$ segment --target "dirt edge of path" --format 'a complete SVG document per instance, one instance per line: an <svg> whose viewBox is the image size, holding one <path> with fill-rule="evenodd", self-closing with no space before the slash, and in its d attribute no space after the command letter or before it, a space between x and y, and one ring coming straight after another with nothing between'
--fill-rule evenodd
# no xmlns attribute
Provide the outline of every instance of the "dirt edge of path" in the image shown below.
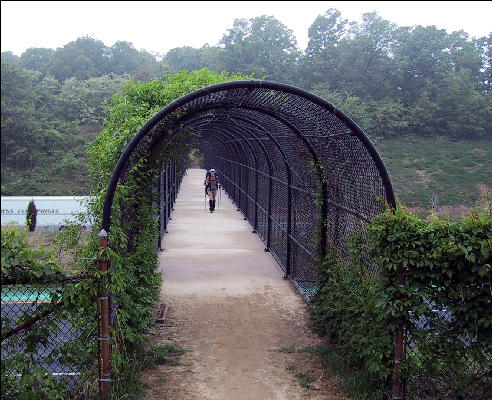
<svg viewBox="0 0 492 400"><path fill-rule="evenodd" d="M339 379L328 374L318 355L308 350L327 343L310 329L311 321L307 304L299 298L282 305L278 304L277 296L255 293L238 299L233 296L210 296L199 303L194 295L187 301L166 296L161 300L167 300L168 308L164 324L156 324L156 332L151 335L150 343L157 345L171 345L180 347L184 352L177 365L164 364L145 372L144 381L148 388L143 400L196 400L209 399L226 400L308 399L319 400L323 399L344 400L348 399L339 388ZM234 358L241 357L241 369L259 369L258 375L248 373L244 383L233 381L241 378L237 371L225 369L234 365ZM257 320L250 330L235 317L249 312L253 313ZM239 337L234 338L233 330L247 333L248 338L241 343ZM284 315L278 323L272 317L278 308ZM220 385L228 381L230 392L221 391ZM214 337L195 336L207 332L214 333ZM229 330L224 324L232 324ZM243 350L236 348L243 346Z"/></svg>

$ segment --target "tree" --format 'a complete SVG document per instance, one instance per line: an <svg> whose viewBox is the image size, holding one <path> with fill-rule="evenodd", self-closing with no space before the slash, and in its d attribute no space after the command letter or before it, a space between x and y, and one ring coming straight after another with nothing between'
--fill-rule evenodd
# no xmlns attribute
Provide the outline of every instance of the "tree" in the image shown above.
<svg viewBox="0 0 492 400"><path fill-rule="evenodd" d="M199 69L203 67L201 57L201 50L189 46L185 46L172 49L168 51L163 59L163 63L169 66L172 71L176 72L182 70L192 71Z"/></svg>
<svg viewBox="0 0 492 400"><path fill-rule="evenodd" d="M217 46L209 46L207 43L200 48L201 54L200 53L201 59L201 64L202 64L201 68L205 67L211 70L216 71L223 71L225 70L223 61L222 56L221 49Z"/></svg>
<svg viewBox="0 0 492 400"><path fill-rule="evenodd" d="M350 22L342 18L340 11L330 8L323 16L319 15L309 29L309 43L301 63L303 80L308 87L321 83L327 83L332 90L350 93L364 99L373 98L379 100L388 96L394 96L398 88L394 65L393 48L397 42L396 38L397 26L382 18L375 12L363 14L361 23Z"/></svg>
<svg viewBox="0 0 492 400"><path fill-rule="evenodd" d="M36 144L31 135L32 129L38 125L35 116L35 109L34 86L39 80L41 73L24 69L18 64L13 64L3 59L1 61L1 101L2 159L2 168L9 166L16 168L31 164L31 155Z"/></svg>
<svg viewBox="0 0 492 400"><path fill-rule="evenodd" d="M35 231L37 219L37 209L33 200L31 200L28 205L26 216L26 223L27 229L31 232Z"/></svg>
<svg viewBox="0 0 492 400"><path fill-rule="evenodd" d="M114 75L88 79L87 81L79 81L75 78L66 80L63 86L51 75L22 68L20 64L12 64L2 59L2 98L2 110L1 114L2 132L2 194L18 195L35 193L42 194L66 194L71 191L84 195L84 189L87 185L84 141L101 128L106 109L102 102L117 92L128 78ZM61 162L63 169L58 168Z"/></svg>
<svg viewBox="0 0 492 400"><path fill-rule="evenodd" d="M55 52L53 49L41 48L29 48L22 54L20 59L21 63L24 68L39 71L45 74L49 72L51 67L53 63L53 59Z"/></svg>
<svg viewBox="0 0 492 400"><path fill-rule="evenodd" d="M461 29L460 31L454 32L448 35L448 41L447 50L449 53L449 60L451 64L451 67L454 71L459 72L463 69L467 69L473 74L478 84L480 81L480 74L483 62L481 55L480 47L478 40L470 40L469 35Z"/></svg>
<svg viewBox="0 0 492 400"><path fill-rule="evenodd" d="M492 85L492 31L488 37L483 37L476 40L476 45L480 50L482 62L480 81L484 90L490 93Z"/></svg>
<svg viewBox="0 0 492 400"><path fill-rule="evenodd" d="M445 135L460 137L476 137L485 135L487 132L491 133L492 120L490 96L477 90L476 83L473 72L467 69L462 69L459 71L451 71L443 77L441 88L436 97L436 103L439 108L438 118L439 116L438 132Z"/></svg>
<svg viewBox="0 0 492 400"><path fill-rule="evenodd" d="M422 92L426 91L428 95L433 96L440 89L438 84L440 76L450 70L449 54L444 50L447 48L448 40L446 31L433 26L423 27L421 25L411 28L402 28L397 31L397 37L398 45L394 47L393 51L394 63L398 77L398 85L400 88L400 94L403 100L407 104L411 104L415 103Z"/></svg>
<svg viewBox="0 0 492 400"><path fill-rule="evenodd" d="M328 84L319 84L312 88L313 93L321 96L351 117L361 128L366 133L371 137L378 136L391 136L405 132L408 128L408 112L398 100L389 98L378 100L368 99L364 100L357 96L346 92L330 91Z"/></svg>
<svg viewBox="0 0 492 400"><path fill-rule="evenodd" d="M121 76L110 74L82 81L78 80L74 77L66 80L61 87L60 101L65 117L73 121L78 121L81 125L100 126L105 115L106 109L103 102L119 91L124 83L128 81L129 77Z"/></svg>
<svg viewBox="0 0 492 400"><path fill-rule="evenodd" d="M222 50L225 71L250 74L255 73L260 76L265 76L269 79L293 83L298 80L296 63L300 55L293 32L272 16L264 16L248 19L235 19L233 26L223 37L220 42Z"/></svg>
<svg viewBox="0 0 492 400"><path fill-rule="evenodd" d="M395 78L393 62L391 55L395 39L396 25L382 18L375 12L363 14L361 23L351 23L347 37L342 40L339 46L339 55L337 68L338 72L336 76L338 85L346 90L363 98L383 99L388 96L394 96L396 92Z"/></svg>
<svg viewBox="0 0 492 400"><path fill-rule="evenodd" d="M85 36L67 44L61 48L57 49L53 58L53 63L50 70L60 82L72 77L83 80L92 77L100 76L108 72L108 56L109 50L102 41L97 40L87 36Z"/></svg>
<svg viewBox="0 0 492 400"><path fill-rule="evenodd" d="M327 51L328 53L338 46L341 40L346 33L346 28L349 21L341 18L341 12L336 9L332 8L327 10L324 15L319 15L308 30L308 36L309 40L306 54L311 57L320 56L326 59Z"/></svg>
<svg viewBox="0 0 492 400"><path fill-rule="evenodd" d="M163 68L168 68L169 71L176 72L183 70L191 71L200 69L205 67L214 70L224 70L223 55L220 48L216 46L210 46L207 44L198 49L188 46L180 47L169 50L164 57L161 63Z"/></svg>
<svg viewBox="0 0 492 400"><path fill-rule="evenodd" d="M12 51L1 52L1 59L8 62L15 64L19 64L21 61L21 59L17 56L12 53Z"/></svg>
<svg viewBox="0 0 492 400"><path fill-rule="evenodd" d="M319 15L308 29L308 37L309 39L305 54L301 61L303 81L306 87L310 87L315 84L323 82L333 87L336 86L335 79L332 72L337 70L337 63L339 56L339 47L341 39L346 35L348 20L341 18L341 13L336 9L332 8L326 11L324 15Z"/></svg>
<svg viewBox="0 0 492 400"><path fill-rule="evenodd" d="M133 44L125 41L117 41L109 50L109 57L107 71L119 75L128 74L133 75L138 71L141 61L139 52L133 47Z"/></svg>

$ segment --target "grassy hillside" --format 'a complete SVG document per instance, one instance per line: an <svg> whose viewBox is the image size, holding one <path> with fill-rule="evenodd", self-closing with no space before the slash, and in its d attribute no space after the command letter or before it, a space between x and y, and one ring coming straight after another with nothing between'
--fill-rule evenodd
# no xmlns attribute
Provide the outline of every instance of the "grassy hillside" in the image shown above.
<svg viewBox="0 0 492 400"><path fill-rule="evenodd" d="M473 206L492 186L492 141L489 137L475 140L454 140L443 137L423 137L414 135L412 136L402 136L389 139L378 138L374 143L380 154L389 172L396 195L408 207L431 206L433 195L439 195L439 206Z"/></svg>
<svg viewBox="0 0 492 400"><path fill-rule="evenodd" d="M444 210L449 209L451 213L464 212L467 208L476 204L489 191L488 197L492 198L492 162L492 140L483 138L476 140L453 140L443 137L425 137L415 135L411 136L401 136L388 139L380 138L372 139L389 172L397 198L406 206L417 209L429 209L432 203L432 195L439 195L439 206ZM21 179L7 169L2 171L2 195L86 195L88 191L87 175L73 171L71 179L60 174L60 168L53 164L53 168L42 174L27 170Z"/></svg>

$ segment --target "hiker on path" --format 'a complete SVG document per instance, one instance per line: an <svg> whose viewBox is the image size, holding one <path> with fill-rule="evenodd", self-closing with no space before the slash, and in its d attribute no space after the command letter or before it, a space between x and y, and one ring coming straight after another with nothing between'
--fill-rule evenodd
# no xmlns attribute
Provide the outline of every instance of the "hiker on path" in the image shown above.
<svg viewBox="0 0 492 400"><path fill-rule="evenodd" d="M219 185L218 174L214 168L207 172L205 182L204 181L205 187L205 191L208 195L210 199L209 202L210 210L211 214L215 208L217 189L218 191Z"/></svg>

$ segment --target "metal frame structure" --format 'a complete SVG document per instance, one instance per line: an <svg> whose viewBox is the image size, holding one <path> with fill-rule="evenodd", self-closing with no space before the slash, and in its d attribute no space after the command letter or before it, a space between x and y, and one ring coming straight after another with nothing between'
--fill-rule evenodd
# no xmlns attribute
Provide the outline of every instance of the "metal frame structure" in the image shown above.
<svg viewBox="0 0 492 400"><path fill-rule="evenodd" d="M207 168L214 167L220 171L225 190L241 212L278 262L285 274L307 299L312 295L317 281L316 260L324 257L328 249L337 248L343 256L347 254L346 242L355 230L363 230L366 223L383 210L384 202L394 207L395 199L389 176L379 155L369 139L351 119L331 104L317 96L290 85L260 81L233 81L214 85L192 92L165 107L146 123L127 145L116 166L107 190L103 213L102 228L109 232L113 197L119 181L123 179L129 165L148 153L163 141L171 146L174 139L181 135L188 135L188 140L199 138L198 146L204 155ZM175 164L164 166L160 179L161 198L158 219L162 238L165 231L183 171L177 171Z"/></svg>
<svg viewBox="0 0 492 400"><path fill-rule="evenodd" d="M185 169L188 153L192 147L198 147L204 156L206 169L214 167L219 170L222 184L229 196L265 244L265 251L270 252L284 272L284 278L290 280L307 301L314 295L318 282L318 265L328 252L335 250L348 261L347 242L354 232L364 232L366 224L384 209L385 202L395 208L395 199L391 183L383 162L369 139L351 119L327 101L306 91L289 85L262 81L234 81L209 86L188 94L165 107L147 122L129 142L118 160L107 188L102 217L102 232L111 239L111 212L117 186L135 172L134 166L157 161L151 157L159 152L170 154L166 165L159 165L160 173L155 180L160 199L152 204L156 210L156 225L160 232L156 249L160 248ZM110 392L110 360L103 350L101 389L104 396ZM101 326L105 338L108 317ZM174 146L179 142L186 146ZM398 370L393 376L398 379ZM122 218L132 218L130 214Z"/></svg>

